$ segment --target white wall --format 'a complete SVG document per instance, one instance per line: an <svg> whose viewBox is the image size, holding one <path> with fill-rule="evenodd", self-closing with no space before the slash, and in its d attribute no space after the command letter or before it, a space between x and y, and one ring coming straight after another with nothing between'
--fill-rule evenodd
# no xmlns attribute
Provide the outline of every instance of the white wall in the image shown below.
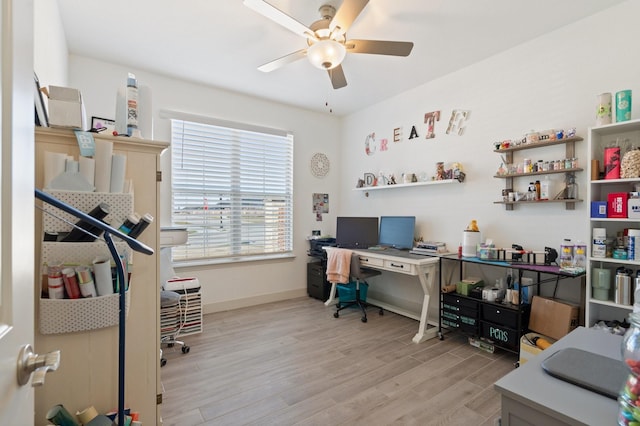
<svg viewBox="0 0 640 426"><path fill-rule="evenodd" d="M64 31L61 20L57 1L45 0L34 0L34 69L43 87L51 85L62 86L67 86L67 81L68 51Z"/></svg>
<svg viewBox="0 0 640 426"><path fill-rule="evenodd" d="M68 85L81 89L89 116L114 117L115 92L125 81L127 72L135 72L141 83L152 87L156 139L169 140L169 123L158 119L159 109L170 109L294 131L295 137L295 260L234 264L178 270L178 274L198 276L204 287L204 302L210 310L229 308L305 292L306 238L313 228L333 235L336 215L369 215L410 214L418 217L418 233L426 238L445 241L451 248L456 248L469 221L476 218L485 237L492 237L499 247L519 243L530 249L541 249L545 246L558 247L561 238L588 240L587 229L588 205L580 202L574 211L566 211L563 204L519 206L513 211L505 211L504 206L492 204L499 196L505 181L492 177L500 163L500 156L492 152L494 141L516 137L531 129L564 128L575 127L585 141L577 144L577 155L586 169L586 131L594 122L596 94L630 88L635 92L633 116L638 118L640 89L638 82L640 63L635 49L627 48L640 34L633 20L640 13L640 3L630 1L472 66L404 93L340 120L334 117L302 110L213 88L199 86L147 72L76 56L70 56ZM433 174L436 161L462 162L468 181L458 185L431 186L371 192L367 199L362 192L351 191L364 172L411 172ZM471 110L464 136L445 135L447 121L453 108ZM310 158L314 152L326 152L332 163L332 172L322 180L313 178L308 171ZM312 192L329 192L331 210L322 223L317 223L311 209ZM364 150L365 137L375 131L377 140L389 138L389 151L366 157ZM442 111L441 119L436 125L436 139L425 140L424 112ZM551 159L564 157L563 147L551 147L540 153L532 151L532 159ZM414 283L405 283L405 293L398 294L409 304L415 303L418 290ZM401 143L392 144L394 127L403 127L404 138ZM583 197L586 193L586 173L580 173L578 181ZM416 125L421 139L407 140L412 124ZM168 189L163 189L163 203L168 206ZM166 223L168 215L165 207L162 222ZM518 190L529 182L519 182Z"/></svg>
<svg viewBox="0 0 640 426"><path fill-rule="evenodd" d="M111 64L88 58L71 55L69 63L69 85L82 91L88 117L95 116L110 118L115 117L115 100L117 89L125 84L128 72L134 72L140 84L149 86L152 90L154 127L154 138L158 140L170 140L170 121L158 118L160 109L174 110L239 122L292 131L294 135L294 249L295 259L227 264L204 267L181 268L176 271L179 276L197 276L203 287L203 304L207 305L204 311L211 311L306 294L307 237L314 228L329 231L328 224L334 223L337 204L333 204L324 222L317 223L312 211L311 194L315 192L330 193L330 200L337 200L340 187L337 167L323 179L314 178L309 171L310 159L315 152L324 152L336 164L339 143L340 121L333 116L311 112L226 91L197 85L132 68ZM170 189L166 178L161 192L163 208L161 221L163 225L169 224ZM169 171L168 160L163 160L165 177Z"/></svg>
<svg viewBox="0 0 640 426"><path fill-rule="evenodd" d="M500 199L505 180L492 178L501 162L500 156L492 151L494 142L522 135L531 129L538 130L575 127L585 141L576 144L577 156L585 172L577 174L581 197L586 197L587 129L595 124L596 94L627 89L634 90L633 118L640 117L640 58L633 43L640 38L637 18L640 14L640 2L627 2L618 6L424 85L346 117L343 124L341 157L350 159L340 164L343 180L339 203L341 215L417 215L418 235L428 239L443 241L455 251L461 241L463 231L471 219L476 219L484 237L492 237L498 247L507 247L516 242L528 249L542 250L546 246L558 248L562 238L589 240L588 229L589 205L585 202L576 204L576 210L568 211L562 203L518 206L512 212L492 202ZM372 191L367 199L362 192L352 191L357 179L367 172L426 172L433 176L436 161L461 162L467 175L465 183L457 185L426 186ZM447 122L453 109L471 110L464 136L446 135ZM389 138L389 150L368 156L364 152L365 137L375 131L376 139ZM424 112L442 111L442 118L436 125L436 139L425 140ZM525 152L532 160L564 158L564 146ZM404 139L395 145L392 141L394 127L403 127ZM406 140L412 125L416 125L421 139ZM561 175L554 175L556 193L562 189ZM516 182L516 190L525 190L529 180Z"/></svg>

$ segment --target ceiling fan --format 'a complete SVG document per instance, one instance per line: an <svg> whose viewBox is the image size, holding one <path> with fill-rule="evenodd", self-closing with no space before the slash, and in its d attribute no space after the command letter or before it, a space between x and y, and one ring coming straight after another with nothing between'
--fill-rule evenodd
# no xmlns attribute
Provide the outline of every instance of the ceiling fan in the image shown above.
<svg viewBox="0 0 640 426"><path fill-rule="evenodd" d="M402 56L408 56L413 48L413 42L347 39L346 32L370 0L345 0L337 10L327 3L319 8L321 19L313 23L308 27L263 0L244 0L245 5L293 32L306 38L308 47L297 51L262 65L258 69L264 72L269 72L305 57L315 66L321 69L327 70L334 90L347 86L346 79L341 65L346 53L357 53Z"/></svg>

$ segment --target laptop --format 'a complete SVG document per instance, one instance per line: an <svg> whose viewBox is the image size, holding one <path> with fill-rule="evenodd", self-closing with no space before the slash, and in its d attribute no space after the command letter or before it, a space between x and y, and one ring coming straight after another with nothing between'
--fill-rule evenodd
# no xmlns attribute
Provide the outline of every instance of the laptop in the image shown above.
<svg viewBox="0 0 640 426"><path fill-rule="evenodd" d="M554 353L541 363L543 370L551 376L610 398L616 399L624 385L630 372L623 361L611 358L576 348L564 348Z"/></svg>

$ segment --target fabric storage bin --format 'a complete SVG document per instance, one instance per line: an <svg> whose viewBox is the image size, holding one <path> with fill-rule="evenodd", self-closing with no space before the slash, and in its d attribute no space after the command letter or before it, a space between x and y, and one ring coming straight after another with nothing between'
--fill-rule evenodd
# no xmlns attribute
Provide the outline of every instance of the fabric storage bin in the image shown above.
<svg viewBox="0 0 640 426"><path fill-rule="evenodd" d="M356 300L356 282L351 282L347 284L337 284L338 297L340 302L350 302ZM368 284L362 282L359 284L360 292L360 300L366 303L367 292L368 288Z"/></svg>

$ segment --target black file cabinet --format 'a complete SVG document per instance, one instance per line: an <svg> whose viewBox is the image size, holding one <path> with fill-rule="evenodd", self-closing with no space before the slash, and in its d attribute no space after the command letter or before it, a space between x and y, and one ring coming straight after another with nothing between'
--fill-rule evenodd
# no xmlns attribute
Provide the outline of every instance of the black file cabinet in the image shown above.
<svg viewBox="0 0 640 426"><path fill-rule="evenodd" d="M329 298L329 294L331 289L331 283L328 282L326 278L326 262L320 261L313 262L307 263L307 290L309 296L320 300L325 301Z"/></svg>

